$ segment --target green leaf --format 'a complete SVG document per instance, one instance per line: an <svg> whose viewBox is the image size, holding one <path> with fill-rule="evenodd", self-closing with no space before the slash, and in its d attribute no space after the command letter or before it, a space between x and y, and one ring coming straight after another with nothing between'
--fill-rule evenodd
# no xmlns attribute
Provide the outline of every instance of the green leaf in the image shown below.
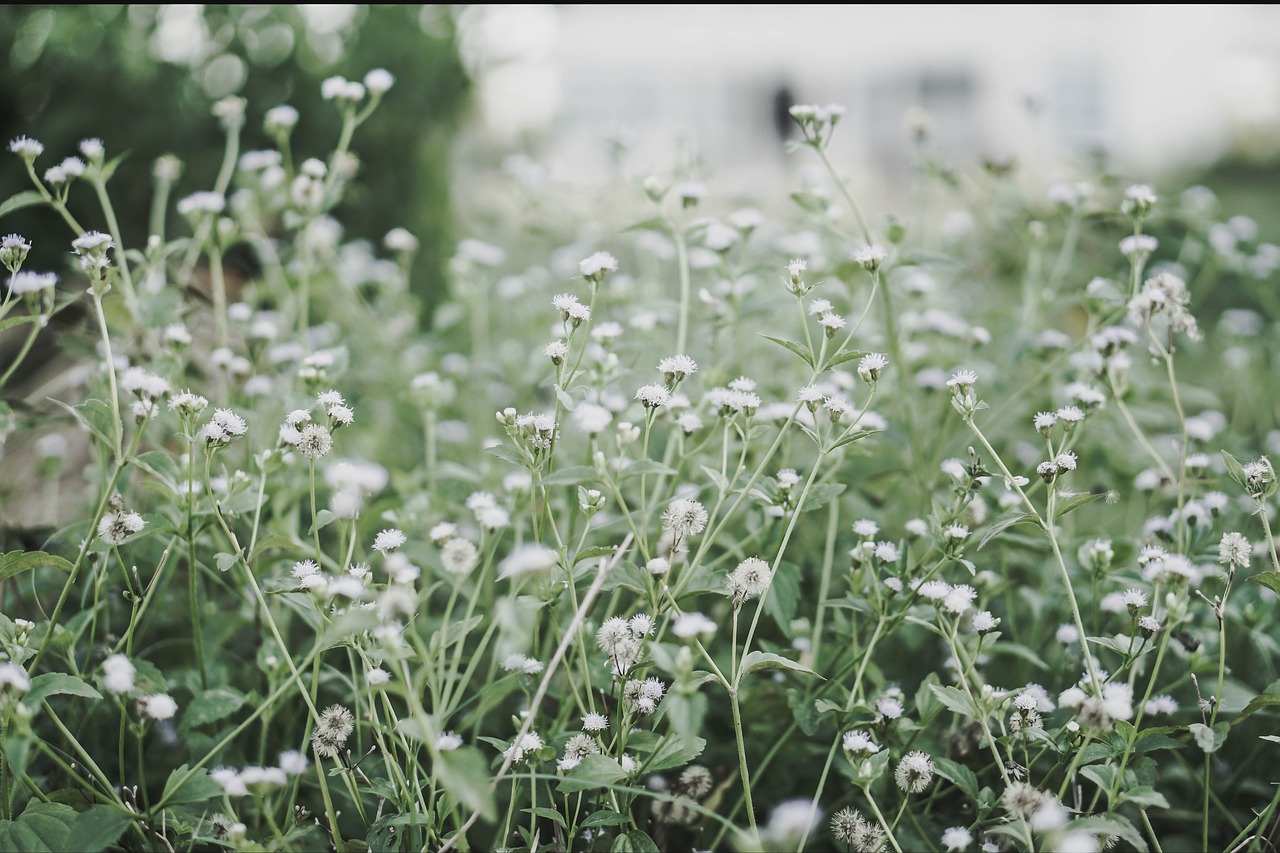
<svg viewBox="0 0 1280 853"><path fill-rule="evenodd" d="M65 408L72 412L80 422L108 448L115 448L114 425L111 408L107 401L96 399L90 399L79 405L72 408L60 403Z"/></svg>
<svg viewBox="0 0 1280 853"><path fill-rule="evenodd" d="M785 669L809 675L818 675L813 670L801 664L778 655L759 651L753 651L746 656L742 663L742 671L744 675L762 669Z"/></svg>
<svg viewBox="0 0 1280 853"><path fill-rule="evenodd" d="M965 693L959 688L937 684L930 684L930 689L936 698L946 707L953 712L963 717L978 720L980 716L978 711Z"/></svg>
<svg viewBox="0 0 1280 853"><path fill-rule="evenodd" d="M855 359L860 359L870 353L868 351L854 350L849 350L830 357L825 365L828 369Z"/></svg>
<svg viewBox="0 0 1280 853"><path fill-rule="evenodd" d="M530 814L547 819L551 820L563 828L568 828L564 816L554 809L546 807L537 807L535 808L524 808L520 810L526 814Z"/></svg>
<svg viewBox="0 0 1280 853"><path fill-rule="evenodd" d="M434 768L434 775L455 801L472 811L478 811L485 820L491 822L496 819L496 806L490 783L491 777L488 765L480 751L473 747L464 747L440 753Z"/></svg>
<svg viewBox="0 0 1280 853"><path fill-rule="evenodd" d="M631 819L626 816L616 812L608 810L594 812L579 824L579 828L586 829L597 827L623 825L629 823Z"/></svg>
<svg viewBox="0 0 1280 853"><path fill-rule="evenodd" d="M575 565L580 561L612 556L616 553L616 546L593 546L581 550L576 553L573 561Z"/></svg>
<svg viewBox="0 0 1280 853"><path fill-rule="evenodd" d="M132 463L139 466L170 486L176 486L181 477L177 463L171 455L162 451L153 450L137 455L132 459Z"/></svg>
<svg viewBox="0 0 1280 853"><path fill-rule="evenodd" d="M646 230L653 231L664 234L670 234L671 228L667 221L661 217L653 217L635 223L622 229L621 233L640 230Z"/></svg>
<svg viewBox="0 0 1280 853"><path fill-rule="evenodd" d="M1062 829L1064 833L1083 832L1099 835L1117 836L1130 844L1141 853L1146 853L1148 847L1142 835L1128 820L1117 817L1110 817L1092 816L1073 820Z"/></svg>
<svg viewBox="0 0 1280 853"><path fill-rule="evenodd" d="M238 554L220 552L215 555L215 562L218 569L223 572L229 571L234 565L238 558Z"/></svg>
<svg viewBox="0 0 1280 853"><path fill-rule="evenodd" d="M105 805L96 805L78 814L71 824L70 830L64 842L66 850L87 853L98 853L116 842L129 826L133 819L130 815Z"/></svg>
<svg viewBox="0 0 1280 853"><path fill-rule="evenodd" d="M646 772L657 772L683 766L702 754L706 746L706 741L698 737L687 738L673 737L662 743L649 761L645 765Z"/></svg>
<svg viewBox="0 0 1280 853"><path fill-rule="evenodd" d="M1280 705L1280 694L1272 693L1263 693L1253 698L1244 708L1232 723L1234 725L1242 722L1257 711L1274 708Z"/></svg>
<svg viewBox="0 0 1280 853"><path fill-rule="evenodd" d="M15 194L0 204L0 218L16 211L44 203L43 197L36 190L27 190Z"/></svg>
<svg viewBox="0 0 1280 853"><path fill-rule="evenodd" d="M1020 523L1035 523L1035 517L1029 513L1013 513L998 519L985 530L976 547L979 551L994 538L1007 529Z"/></svg>
<svg viewBox="0 0 1280 853"><path fill-rule="evenodd" d="M1229 724L1224 721L1216 723L1212 728L1202 723L1192 724L1189 728L1198 746L1207 754L1213 753L1220 749L1227 738L1229 731Z"/></svg>
<svg viewBox="0 0 1280 853"><path fill-rule="evenodd" d="M701 471L707 476L716 487L719 492L723 494L728 490L729 486L728 480L716 469L704 464L699 466Z"/></svg>
<svg viewBox="0 0 1280 853"><path fill-rule="evenodd" d="M846 490L846 485L839 483L823 483L811 487L806 496L804 502L798 511L805 512L820 508L836 498Z"/></svg>
<svg viewBox="0 0 1280 853"><path fill-rule="evenodd" d="M222 795L223 789L219 784L209 777L207 770L202 768L185 781L182 780L190 771L188 764L183 764L172 772L166 782L162 798L163 803L168 806L201 803Z"/></svg>
<svg viewBox="0 0 1280 853"><path fill-rule="evenodd" d="M36 322L40 317L40 315L24 314L0 320L0 332L22 325Z"/></svg>
<svg viewBox="0 0 1280 853"><path fill-rule="evenodd" d="M309 535L327 526L336 520L337 516L329 510L322 509L317 512L313 523L309 531Z"/></svg>
<svg viewBox="0 0 1280 853"><path fill-rule="evenodd" d="M186 707L179 730L184 733L193 728L221 720L233 714L245 704L246 697L238 691L230 688L220 687L206 690L195 697Z"/></svg>
<svg viewBox="0 0 1280 853"><path fill-rule="evenodd" d="M761 333L761 336L779 345L793 353L804 361L807 366L813 367L813 358L807 349L794 342L788 340L767 335Z"/></svg>
<svg viewBox="0 0 1280 853"><path fill-rule="evenodd" d="M861 440L870 436L875 435L884 431L879 429L866 429L855 431L843 437L831 446L831 450L839 448Z"/></svg>
<svg viewBox="0 0 1280 853"><path fill-rule="evenodd" d="M594 789L599 787L618 784L628 777L617 760L601 755L588 755L559 782L558 790L563 793L570 793Z"/></svg>
<svg viewBox="0 0 1280 853"><path fill-rule="evenodd" d="M361 609L346 612L324 631L319 640L319 648L323 650L336 646L352 635L371 630L381 624L381 619L375 611Z"/></svg>
<svg viewBox="0 0 1280 853"><path fill-rule="evenodd" d="M784 635L789 637L797 606L801 597L799 568L793 564L783 562L774 573L770 589L764 604L765 610L775 622Z"/></svg>
<svg viewBox="0 0 1280 853"><path fill-rule="evenodd" d="M681 739L692 739L701 730L708 708L708 698L702 693L686 694L672 691L663 701L664 716L670 722L675 733Z"/></svg>
<svg viewBox="0 0 1280 853"><path fill-rule="evenodd" d="M1113 764L1103 765L1098 764L1081 768L1080 774L1093 782L1103 793L1108 792L1112 789L1119 767Z"/></svg>
<svg viewBox="0 0 1280 853"><path fill-rule="evenodd" d="M73 569L73 565L64 558L41 551L26 552L20 551L11 551L0 556L0 581L6 580L23 572L46 566L51 566L69 572Z"/></svg>
<svg viewBox="0 0 1280 853"><path fill-rule="evenodd" d="M1246 478L1242 465L1236 457L1224 450L1221 454L1229 476L1242 488L1245 488Z"/></svg>
<svg viewBox="0 0 1280 853"><path fill-rule="evenodd" d="M528 467L528 460L524 455L511 446L504 444L497 444L483 449L485 453L520 467Z"/></svg>
<svg viewBox="0 0 1280 853"><path fill-rule="evenodd" d="M647 833L639 830L632 830L616 838L610 849L610 853L660 853L659 849Z"/></svg>
<svg viewBox="0 0 1280 853"><path fill-rule="evenodd" d="M1106 498L1113 493L1106 491L1094 493L1071 494L1066 495L1059 491L1058 500L1056 507L1056 517L1059 518L1085 505L1100 499Z"/></svg>
<svg viewBox="0 0 1280 853"><path fill-rule="evenodd" d="M94 688L82 679L66 673L45 673L31 678L31 687L22 700L31 708L37 708L41 702L52 696L59 695L70 695L93 699L103 699L102 695Z"/></svg>
<svg viewBox="0 0 1280 853"><path fill-rule="evenodd" d="M1265 587L1280 595L1280 573L1272 571L1264 571L1251 576L1246 580Z"/></svg>
<svg viewBox="0 0 1280 853"><path fill-rule="evenodd" d="M934 757L934 766L939 775L955 784L960 790L973 800L977 801L979 788L977 777L971 769L948 759L940 757Z"/></svg>
<svg viewBox="0 0 1280 853"><path fill-rule="evenodd" d="M543 486L567 486L578 485L598 480L598 475L594 468L586 466L569 466L558 470L543 478Z"/></svg>
<svg viewBox="0 0 1280 853"><path fill-rule="evenodd" d="M655 474L670 476L677 474L676 470L655 460L644 459L633 461L624 468L620 477L625 478L633 476Z"/></svg>
<svg viewBox="0 0 1280 853"><path fill-rule="evenodd" d="M33 798L16 821L0 821L0 849L24 851L24 853L60 853L74 849L67 846L66 841L77 814L70 806L60 803L45 803Z"/></svg>
<svg viewBox="0 0 1280 853"><path fill-rule="evenodd" d="M1120 793L1119 802L1131 802L1143 809L1152 808L1169 809L1170 805L1164 795L1149 786L1139 786Z"/></svg>

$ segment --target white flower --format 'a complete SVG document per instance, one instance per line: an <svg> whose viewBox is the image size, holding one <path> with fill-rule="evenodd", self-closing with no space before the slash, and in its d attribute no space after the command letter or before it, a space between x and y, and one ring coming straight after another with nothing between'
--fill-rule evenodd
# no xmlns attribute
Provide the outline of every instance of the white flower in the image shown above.
<svg viewBox="0 0 1280 853"><path fill-rule="evenodd" d="M954 585L948 592L943 604L946 610L957 615L962 614L969 610L977 594L974 588L966 584Z"/></svg>
<svg viewBox="0 0 1280 853"><path fill-rule="evenodd" d="M143 711L147 716L155 720L167 720L172 718L176 713L178 706L175 700L167 694L157 694L143 697L139 700Z"/></svg>
<svg viewBox="0 0 1280 853"><path fill-rule="evenodd" d="M901 759L895 771L895 780L898 786L902 791L910 793L920 793L927 789L932 782L934 775L934 768L932 760L926 753L917 750L910 752Z"/></svg>
<svg viewBox="0 0 1280 853"><path fill-rule="evenodd" d="M378 68L367 72L364 78L364 86L370 94L375 97L383 95L395 84L395 77L385 69Z"/></svg>
<svg viewBox="0 0 1280 853"><path fill-rule="evenodd" d="M708 522L708 515L706 509L699 501L688 499L676 499L669 504L663 515L664 528L671 531L676 538L681 539L700 534L705 528Z"/></svg>
<svg viewBox="0 0 1280 853"><path fill-rule="evenodd" d="M25 693L30 690L31 683L28 673L20 664L11 662L0 663L0 689L11 689L16 693Z"/></svg>
<svg viewBox="0 0 1280 853"><path fill-rule="evenodd" d="M965 525L957 523L953 523L943 528L942 533L943 540L954 541L962 541L969 536L969 528Z"/></svg>
<svg viewBox="0 0 1280 853"><path fill-rule="evenodd" d="M325 456L331 451L333 444L332 436L328 428L319 424L309 424L301 430L294 444L305 457L313 461Z"/></svg>
<svg viewBox="0 0 1280 853"><path fill-rule="evenodd" d="M697 372L698 367L695 361L687 355L678 354L662 359L659 363L657 368L668 382L678 382Z"/></svg>
<svg viewBox="0 0 1280 853"><path fill-rule="evenodd" d="M891 542L883 541L876 544L874 553L876 558L881 561L887 563L896 563L900 556L899 551L896 545Z"/></svg>
<svg viewBox="0 0 1280 853"><path fill-rule="evenodd" d="M681 638L688 639L699 635L710 636L714 634L717 626L711 619L699 612L686 612L677 617L672 624L672 633Z"/></svg>
<svg viewBox="0 0 1280 853"><path fill-rule="evenodd" d="M53 272L41 273L26 271L19 271L9 279L9 289L15 295L24 295L53 290L59 277Z"/></svg>
<svg viewBox="0 0 1280 853"><path fill-rule="evenodd" d="M224 794L229 797L239 797L248 795L247 787L236 770L226 767L219 767L210 772L209 777L222 788Z"/></svg>
<svg viewBox="0 0 1280 853"><path fill-rule="evenodd" d="M19 136L11 141L8 146L10 151L29 161L38 157L44 150L43 144L36 140L25 136Z"/></svg>
<svg viewBox="0 0 1280 853"><path fill-rule="evenodd" d="M279 768L284 771L287 775L295 776L300 775L308 769L310 763L306 756L300 751L296 750L288 750L280 753L278 759Z"/></svg>
<svg viewBox="0 0 1280 853"><path fill-rule="evenodd" d="M880 747L872 741L871 736L865 731L854 730L844 733L842 740L843 749L848 752L873 754L879 751Z"/></svg>
<svg viewBox="0 0 1280 853"><path fill-rule="evenodd" d="M1223 535L1219 544L1219 562L1223 564L1245 568L1249 565L1253 549L1251 544L1240 532L1228 532Z"/></svg>
<svg viewBox="0 0 1280 853"><path fill-rule="evenodd" d="M373 549L382 553L385 555L396 550L401 547L407 542L407 538L403 532L398 529L392 528L380 531L375 537Z"/></svg>
<svg viewBox="0 0 1280 853"><path fill-rule="evenodd" d="M1121 602L1123 606L1133 612L1145 607L1147 604L1147 596L1143 591L1136 589L1129 589L1121 593Z"/></svg>
<svg viewBox="0 0 1280 853"><path fill-rule="evenodd" d="M972 842L973 838L972 834L964 827L955 826L947 828L943 833L941 839L941 843L946 850L956 852L966 850Z"/></svg>
<svg viewBox="0 0 1280 853"><path fill-rule="evenodd" d="M926 581L920 584L916 590L921 597L935 602L943 601L951 591L950 583L940 580L935 579Z"/></svg>
<svg viewBox="0 0 1280 853"><path fill-rule="evenodd" d="M110 692L118 694L125 694L131 692L135 685L136 669L127 657L121 654L113 654L103 661L103 685Z"/></svg>
<svg viewBox="0 0 1280 853"><path fill-rule="evenodd" d="M467 539L459 537L452 537L441 547L441 563L445 571L454 575L465 575L474 569L478 562L478 551L475 545Z"/></svg>
<svg viewBox="0 0 1280 853"><path fill-rule="evenodd" d="M503 579L532 572L541 571L548 569L555 565L558 559L555 551L540 545L530 543L521 546L512 551L499 565L498 577Z"/></svg>
<svg viewBox="0 0 1280 853"><path fill-rule="evenodd" d="M202 428L201 433L207 444L217 447L224 446L236 438L244 436L247 432L248 427L244 418L229 409L217 409L207 424Z"/></svg>
<svg viewBox="0 0 1280 853"><path fill-rule="evenodd" d="M955 371L946 383L947 387L953 389L961 389L968 388L975 384L978 378L975 371L966 369Z"/></svg>
<svg viewBox="0 0 1280 853"><path fill-rule="evenodd" d="M556 364L561 363L569 352L569 346L563 339L558 339L546 345L542 353Z"/></svg>
<svg viewBox="0 0 1280 853"><path fill-rule="evenodd" d="M506 671L518 671L527 675L534 675L540 672L544 669L544 665L539 661L520 653L513 653L504 658L502 664L502 668Z"/></svg>
<svg viewBox="0 0 1280 853"><path fill-rule="evenodd" d="M379 667L374 667L367 671L365 677L366 683L371 686L380 686L388 683L391 677L389 673Z"/></svg>
<svg viewBox="0 0 1280 853"><path fill-rule="evenodd" d="M772 570L767 562L756 557L749 557L741 561L738 565L726 578L727 589L735 607L739 607L747 600L761 596L769 589L773 576Z"/></svg>
<svg viewBox="0 0 1280 853"><path fill-rule="evenodd" d="M860 359L858 366L858 373L864 382L871 383L878 381L881 371L887 366L889 359L882 353L870 353Z"/></svg>
<svg viewBox="0 0 1280 853"><path fill-rule="evenodd" d="M99 538L113 546L123 544L129 537L142 531L145 521L139 513L131 511L106 512L100 521L97 531Z"/></svg>
<svg viewBox="0 0 1280 853"><path fill-rule="evenodd" d="M606 730L609 724L608 718L604 714L592 712L582 717L582 727L584 731L594 733L600 732Z"/></svg>
<svg viewBox="0 0 1280 853"><path fill-rule="evenodd" d="M639 400L646 409L656 409L669 403L671 399L671 393L665 386L654 384L649 384L640 387L636 392L635 399Z"/></svg>
<svg viewBox="0 0 1280 853"><path fill-rule="evenodd" d="M619 267L617 259L610 252L599 251L582 260L579 265L580 272L586 280L596 282L602 280L606 272L616 272Z"/></svg>
<svg viewBox="0 0 1280 853"><path fill-rule="evenodd" d="M980 633L987 633L994 630L998 625L1000 620L992 615L989 611L979 611L972 616L972 626L974 630Z"/></svg>
<svg viewBox="0 0 1280 853"><path fill-rule="evenodd" d="M540 736L532 732L518 736L504 752L504 756L515 763L525 760L528 753L541 749L544 745Z"/></svg>
<svg viewBox="0 0 1280 853"><path fill-rule="evenodd" d="M454 732L448 731L439 735L435 744L437 751L444 752L456 750L462 746L463 740L461 736Z"/></svg>
<svg viewBox="0 0 1280 853"><path fill-rule="evenodd" d="M294 127L299 119L299 113L294 107L287 105L280 105L267 110L264 116L264 126L269 133L286 132Z"/></svg>
<svg viewBox="0 0 1280 853"><path fill-rule="evenodd" d="M866 271L873 272L879 269L887 256L886 250L882 246L876 245L869 245L856 250L853 255L854 260L862 266Z"/></svg>

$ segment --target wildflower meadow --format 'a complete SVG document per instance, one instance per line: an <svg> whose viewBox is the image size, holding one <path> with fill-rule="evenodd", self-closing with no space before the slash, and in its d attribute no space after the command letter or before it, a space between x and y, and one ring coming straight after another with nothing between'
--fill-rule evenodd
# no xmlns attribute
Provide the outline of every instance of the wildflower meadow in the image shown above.
<svg viewBox="0 0 1280 853"><path fill-rule="evenodd" d="M422 236L397 227L378 244L346 237L339 204L364 175L397 167L358 156L404 84L378 69L357 80L326 79L321 94L342 123L336 139L297 135L294 107L228 97L212 105L226 148L216 175L183 170L182 153L138 165L88 127L77 151L45 150L38 126L7 143L5 169L26 172L28 188L0 202L5 360L0 366L4 547L0 559L0 850L482 851L1269 851L1280 838L1280 632L1275 619L1280 572L1275 539L1277 249L1204 187L1148 185L1145 176L1063 165L1064 182L990 166L957 172L916 151L923 204L873 209L827 144L845 129L840 106L794 105L795 157L810 175L785 193L745 199L717 193L714 169L627 176L593 189L504 177L512 205L471 225L448 265L449 290L425 301L410 272ZM119 222L112 198L126 171L153 186L148 220ZM32 243L24 221L58 222L57 245ZM71 361L57 377L33 375L51 346Z"/></svg>

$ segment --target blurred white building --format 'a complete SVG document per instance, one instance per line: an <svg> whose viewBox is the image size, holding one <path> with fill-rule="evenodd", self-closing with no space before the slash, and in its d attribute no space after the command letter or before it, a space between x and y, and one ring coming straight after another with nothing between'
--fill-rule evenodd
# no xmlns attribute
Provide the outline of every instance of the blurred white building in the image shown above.
<svg viewBox="0 0 1280 853"><path fill-rule="evenodd" d="M617 133L653 168L670 168L678 159L678 140L695 149L716 182L757 182L786 175L783 139L786 104L839 102L849 108L832 151L843 169L884 186L905 173L911 137L907 118L920 109L928 116L931 144L944 161L960 166L1013 156L1030 165L1065 164L1076 154L1104 149L1119 168L1149 177L1165 170L1211 160L1232 146L1273 148L1280 137L1280 7L1272 6L740 6L475 6L464 13L463 50L479 73L485 123L498 134L532 133L549 141L548 155L585 173L607 162L602 137Z"/></svg>

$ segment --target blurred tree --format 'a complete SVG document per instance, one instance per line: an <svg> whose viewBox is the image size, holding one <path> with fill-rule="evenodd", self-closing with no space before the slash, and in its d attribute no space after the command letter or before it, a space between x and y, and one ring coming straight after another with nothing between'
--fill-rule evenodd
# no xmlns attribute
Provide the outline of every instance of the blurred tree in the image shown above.
<svg viewBox="0 0 1280 853"><path fill-rule="evenodd" d="M326 156L337 139L339 112L320 97L320 81L336 73L358 81L371 68L387 68L398 80L382 107L358 133L353 149L367 165L335 215L346 224L348 237L365 237L377 243L390 228L405 227L421 239L422 248L415 263L414 288L428 303L443 289L443 264L453 249L449 203L448 153L469 83L457 55L453 17L446 6L95 6L0 5L0 60L4 82L0 89L0 141L27 133L47 146L37 168L47 168L76 153L81 138L102 137L110 155L129 152L112 182L112 193L128 245L141 248L145 241L153 162L160 154L176 153L186 164L173 198L211 187L222 155L222 135L208 108L221 97L237 93L250 102L243 148L270 147L260 123L264 111L285 102L297 108L302 117L293 135L296 156ZM27 213L21 231L36 242L32 267L58 270L68 249L65 228L51 212ZM0 200L29 186L19 160L7 154L0 162ZM72 193L72 209L83 222L97 228L103 224L87 193ZM0 229L16 230L16 222L2 222Z"/></svg>

